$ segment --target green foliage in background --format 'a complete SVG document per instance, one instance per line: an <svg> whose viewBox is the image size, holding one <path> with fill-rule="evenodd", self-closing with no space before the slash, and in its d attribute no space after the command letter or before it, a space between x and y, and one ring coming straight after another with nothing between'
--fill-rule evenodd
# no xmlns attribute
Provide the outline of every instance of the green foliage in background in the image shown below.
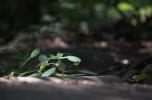
<svg viewBox="0 0 152 100"><path fill-rule="evenodd" d="M40 18L39 22L44 26L38 29L44 33L49 33L53 32L56 33L60 33L54 35L65 35L65 33L69 33L70 35L74 33L76 33L74 37L80 33L84 33L88 35L96 33L95 30L100 29L105 26L112 26L116 24L118 22L122 20L128 24L134 27L133 32L129 32L132 33L140 33L144 34L147 33L151 33L148 31L151 31L150 28L146 30L149 26L146 24L144 28L145 29L140 29L144 27L140 26L137 25L139 25L146 22L148 18L151 18L152 14L152 0L40 0L39 7L40 11ZM15 23L14 20L16 11L15 9L16 5L16 0L0 0L0 16L1 23L6 27L2 28L4 29L9 26L8 23L6 25L5 21L11 23L9 24ZM21 21L23 20L18 20Z"/></svg>
<svg viewBox="0 0 152 100"><path fill-rule="evenodd" d="M43 12L42 21L43 22L47 21L50 22L54 20L54 18L60 19L61 28L66 29L67 26L69 28L66 30L71 30L69 29L73 30L69 32L69 34L76 33L94 34L96 29L99 29L103 27L101 26L110 26L114 25L121 20L123 20L125 22L126 22L135 28L133 33L140 33L144 34L147 32L145 27L143 32L140 26L137 26L141 23L148 21L146 20L152 16L152 1L150 0L57 0L54 3L55 6L48 5L54 2L49 2L49 0L45 0L42 2L45 2L42 9L40 10ZM62 30L58 32L61 33L65 33L68 31ZM81 29L74 29L78 27ZM54 14L53 14L49 12L54 12ZM81 31L76 31L79 30ZM47 7L46 5L47 3Z"/></svg>
<svg viewBox="0 0 152 100"><path fill-rule="evenodd" d="M62 19L67 21L67 23L70 21L81 21L79 22L86 21L90 26L93 24L97 25L102 23L103 24L107 23L111 23L123 17L124 15L128 17L134 17L130 15L142 16L146 17L152 15L152 1L150 0L40 0L40 7L42 18L47 15L53 16L54 17L58 17ZM0 0L0 7L1 7L0 11L0 15L1 15L7 18L8 17L13 17L15 6L15 0Z"/></svg>

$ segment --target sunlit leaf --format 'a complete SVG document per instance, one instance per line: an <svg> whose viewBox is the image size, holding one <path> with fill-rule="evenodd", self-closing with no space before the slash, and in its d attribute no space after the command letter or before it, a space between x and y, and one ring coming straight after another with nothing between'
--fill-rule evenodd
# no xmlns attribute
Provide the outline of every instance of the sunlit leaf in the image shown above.
<svg viewBox="0 0 152 100"><path fill-rule="evenodd" d="M118 9L122 11L133 11L134 9L134 7L130 4L126 2L122 2L118 4Z"/></svg>
<svg viewBox="0 0 152 100"><path fill-rule="evenodd" d="M66 56L66 57L69 61L76 62L81 62L81 59L75 56Z"/></svg>
<svg viewBox="0 0 152 100"><path fill-rule="evenodd" d="M40 65L39 71L37 72L42 72L44 69L45 71L46 65L42 65L44 64Z"/></svg>
<svg viewBox="0 0 152 100"><path fill-rule="evenodd" d="M56 69L54 66L53 68L51 68L46 71L42 74L42 77L48 77L55 73Z"/></svg>
<svg viewBox="0 0 152 100"><path fill-rule="evenodd" d="M66 75L62 73L56 73L56 76L60 77L64 77Z"/></svg>
<svg viewBox="0 0 152 100"><path fill-rule="evenodd" d="M33 50L33 52L31 54L30 58L33 58L37 56L40 52L40 50L38 49L37 49Z"/></svg>
<svg viewBox="0 0 152 100"><path fill-rule="evenodd" d="M12 77L16 76L15 75L15 71L13 71L7 76Z"/></svg>
<svg viewBox="0 0 152 100"><path fill-rule="evenodd" d="M57 53L56 57L58 58L56 59L61 59L62 56L63 58L63 53Z"/></svg>

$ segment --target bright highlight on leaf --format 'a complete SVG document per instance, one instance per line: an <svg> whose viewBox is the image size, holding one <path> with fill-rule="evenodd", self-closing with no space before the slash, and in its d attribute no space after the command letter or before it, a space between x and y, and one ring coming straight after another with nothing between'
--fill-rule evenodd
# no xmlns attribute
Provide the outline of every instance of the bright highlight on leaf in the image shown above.
<svg viewBox="0 0 152 100"><path fill-rule="evenodd" d="M63 53L57 53L56 57L57 59L61 59L62 56L63 58Z"/></svg>
<svg viewBox="0 0 152 100"><path fill-rule="evenodd" d="M33 58L37 56L40 52L40 50L39 49L35 49L31 54L30 58Z"/></svg>
<svg viewBox="0 0 152 100"><path fill-rule="evenodd" d="M42 74L42 77L48 77L53 74L55 73L56 69L54 66L53 68L51 68L46 71Z"/></svg>
<svg viewBox="0 0 152 100"><path fill-rule="evenodd" d="M41 65L38 72L41 73L44 69L45 71L46 66L47 65Z"/></svg>
<svg viewBox="0 0 152 100"><path fill-rule="evenodd" d="M66 56L66 57L69 61L76 62L81 62L81 59L75 56Z"/></svg>

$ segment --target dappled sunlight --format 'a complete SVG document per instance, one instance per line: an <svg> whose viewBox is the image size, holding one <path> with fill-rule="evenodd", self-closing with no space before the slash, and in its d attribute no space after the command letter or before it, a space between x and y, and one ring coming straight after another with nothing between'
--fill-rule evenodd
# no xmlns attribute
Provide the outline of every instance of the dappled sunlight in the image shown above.
<svg viewBox="0 0 152 100"><path fill-rule="evenodd" d="M152 100L152 53L152 0L11 0L0 0L0 77L0 99L5 100L20 100L18 99L27 100L101 100Z"/></svg>

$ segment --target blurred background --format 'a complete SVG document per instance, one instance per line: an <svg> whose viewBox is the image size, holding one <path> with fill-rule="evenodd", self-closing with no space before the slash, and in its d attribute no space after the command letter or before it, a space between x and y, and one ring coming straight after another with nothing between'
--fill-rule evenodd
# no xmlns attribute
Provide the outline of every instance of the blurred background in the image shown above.
<svg viewBox="0 0 152 100"><path fill-rule="evenodd" d="M0 0L0 36L1 34L0 40L1 44L6 43L4 42L9 42L9 39L13 38L18 35L18 33L28 34L32 34L34 33L42 37L45 37L49 39L53 39L57 38L69 43L100 41L109 41L113 40L120 41L129 41L146 40L150 40L152 35L151 34L152 24L151 20L152 20L152 0L133 0L135 1L129 0L25 0L27 1L19 0Z"/></svg>
<svg viewBox="0 0 152 100"><path fill-rule="evenodd" d="M131 64L131 61L134 62L140 58L143 58L143 55L148 55L152 53L152 0L0 0L0 53L6 53L5 57L11 52L15 52L24 51L35 48L40 48L47 52L53 51L56 52L60 51L73 53L83 58L85 65L92 66L100 66L106 62L105 66L113 65L113 62L125 65ZM11 57L9 56L6 60ZM4 57L2 55L2 60Z"/></svg>

